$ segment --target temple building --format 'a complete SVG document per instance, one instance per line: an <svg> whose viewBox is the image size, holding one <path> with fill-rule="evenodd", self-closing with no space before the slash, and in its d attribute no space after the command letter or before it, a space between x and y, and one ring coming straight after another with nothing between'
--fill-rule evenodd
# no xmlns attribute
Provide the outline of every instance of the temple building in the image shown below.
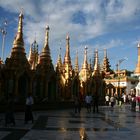
<svg viewBox="0 0 140 140"><path fill-rule="evenodd" d="M28 59L27 60L25 49L23 37L23 13L20 13L18 23L18 27L16 35L13 42L13 45L10 56L6 58L5 63L0 60L0 100L9 98L9 95L12 94L15 98L17 102L24 101L26 96L29 94L34 96L35 102L50 101L50 102L61 101L72 101L76 95L83 100L87 94L98 96L100 103L104 103L104 98L106 94L115 94L130 93L131 89L135 87L138 82L137 78L130 75L131 73L126 70L122 70L118 69L115 71L111 70L111 68L107 54L107 49L104 50L104 55L103 64L101 67L99 62L98 49L94 50L94 59L92 64L92 61L88 62L88 56L87 47L85 47L84 52L84 57L82 66L81 70L79 67L78 56L78 51L76 54L75 59L75 63L72 68L72 62L70 52L70 38L68 34L66 37L66 49L64 59L61 56L61 51L58 55L58 58L55 69L52 61L49 43L49 36L50 30L49 26L46 26L45 31L45 38L44 45L40 54L38 52L38 44L36 40L31 44ZM138 47L138 63L135 72L136 74L140 74L140 56L139 44Z"/></svg>
<svg viewBox="0 0 140 140"><path fill-rule="evenodd" d="M104 69L104 78L106 85L106 89L105 93L111 96L112 95L116 94L118 96L122 96L124 94L131 94L131 90L135 88L137 84L138 80L139 79L133 76L131 76L132 72L128 71L124 69L125 70L120 70L119 65L120 67L120 63L121 63L126 59L120 59L117 64L117 66L116 64L117 68L116 71L114 71L110 69L109 60L107 57L107 54L105 50L103 62L104 66L103 65Z"/></svg>

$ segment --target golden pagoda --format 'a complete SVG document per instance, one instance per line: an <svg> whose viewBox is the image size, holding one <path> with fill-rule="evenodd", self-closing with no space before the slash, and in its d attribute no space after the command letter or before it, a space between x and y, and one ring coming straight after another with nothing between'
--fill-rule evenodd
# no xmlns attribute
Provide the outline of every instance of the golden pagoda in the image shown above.
<svg viewBox="0 0 140 140"><path fill-rule="evenodd" d="M100 74L100 70L98 57L98 53L97 49L95 53L94 72L91 66L91 60L88 65L87 52L87 47L85 47L84 54L84 60L81 69L79 73L78 54L76 52L75 66L73 70L71 61L70 52L70 38L67 34L66 41L66 50L63 63L62 64L61 54L58 55L58 60L56 66L56 72L54 69L52 61L51 56L49 45L49 33L50 29L49 26L46 26L45 33L45 38L44 45L41 52L38 57L38 45L36 40L32 43L30 47L29 57L27 60L24 46L23 33L23 13L21 12L19 16L18 26L18 30L14 40L12 49L10 57L6 59L5 64L1 64L3 70L0 69L0 92L5 94L6 98L8 98L10 93L14 94L16 98L14 99L24 99L25 104L25 98L28 94L32 94L37 102L48 101L71 101L75 96L79 96L83 98L86 94L90 93L92 96L96 91L102 98L103 88L103 83L102 78ZM1 87L4 87L3 90ZM3 77L5 78L3 81Z"/></svg>
<svg viewBox="0 0 140 140"><path fill-rule="evenodd" d="M8 94L6 95L13 94L19 99L20 98L25 98L27 95L28 94L32 92L32 84L31 86L32 80L32 74L30 68L30 66L26 57L25 48L24 49L23 31L23 13L21 12L19 16L18 27L18 29L15 38L14 37L13 45L10 57L6 59L5 64L5 72L7 83L7 87L5 92Z"/></svg>
<svg viewBox="0 0 140 140"><path fill-rule="evenodd" d="M70 55L70 43L69 42L70 38L67 34L66 41L66 51L63 64L63 73L65 81L66 81L72 77L72 67Z"/></svg>
<svg viewBox="0 0 140 140"><path fill-rule="evenodd" d="M136 67L135 71L135 75L140 75L140 43L138 43L138 48L137 46L138 50L138 58Z"/></svg>
<svg viewBox="0 0 140 140"><path fill-rule="evenodd" d="M87 48L85 45L84 56L84 60L81 70L79 74L80 81L81 85L80 83L81 88L81 92L80 90L82 96L86 95L89 91L88 92L89 88L88 90L88 85L90 78L91 75L89 69L87 59Z"/></svg>
<svg viewBox="0 0 140 140"><path fill-rule="evenodd" d="M93 71L92 75L95 77L96 76L101 76L100 73L100 69L98 55L98 50L96 48L95 55L95 62Z"/></svg>
<svg viewBox="0 0 140 140"><path fill-rule="evenodd" d="M56 80L55 73L51 58L49 44L49 28L50 30L49 26L46 26L46 30L45 41L44 46L41 53L39 57L39 61L38 64L36 68L37 73L36 74L36 90L35 92L37 97L38 95L38 98L44 98L48 99L49 97L50 101L55 99L56 97L56 87L55 82Z"/></svg>
<svg viewBox="0 0 140 140"><path fill-rule="evenodd" d="M17 67L21 67L19 66L29 68L30 66L26 57L25 48L24 48L23 33L22 28L23 28L22 26L23 22L22 24L23 20L23 13L21 12L19 16L18 29L18 30L13 42L13 45L10 58L9 57L6 61L6 65L9 66L11 65L11 67L15 68Z"/></svg>
<svg viewBox="0 0 140 140"><path fill-rule="evenodd" d="M51 58L50 54L49 41L49 28L50 30L49 26L46 26L46 30L45 41L44 46L40 55L39 61L39 65L43 67L43 66L48 67L47 70L54 70Z"/></svg>
<svg viewBox="0 0 140 140"><path fill-rule="evenodd" d="M70 53L70 44L69 42L70 38L67 34L66 41L66 49L63 65L62 80L64 87L63 98L68 99L70 99L72 96L71 89L72 91L72 83L73 71L71 62Z"/></svg>

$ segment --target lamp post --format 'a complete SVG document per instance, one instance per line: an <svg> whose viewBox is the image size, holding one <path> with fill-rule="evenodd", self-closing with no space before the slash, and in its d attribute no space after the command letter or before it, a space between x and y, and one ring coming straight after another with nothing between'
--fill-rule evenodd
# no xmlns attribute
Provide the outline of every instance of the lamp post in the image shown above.
<svg viewBox="0 0 140 140"><path fill-rule="evenodd" d="M7 32L6 28L7 26L7 21L5 19L4 24L2 28L0 28L0 32L2 33L2 48L1 52L2 52L1 56L1 60L4 61L4 55L5 43L5 39Z"/></svg>

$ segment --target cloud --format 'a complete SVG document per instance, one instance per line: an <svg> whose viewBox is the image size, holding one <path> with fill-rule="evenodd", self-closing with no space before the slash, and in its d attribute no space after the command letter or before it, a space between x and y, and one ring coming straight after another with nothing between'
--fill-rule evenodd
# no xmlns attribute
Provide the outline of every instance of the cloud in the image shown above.
<svg viewBox="0 0 140 140"><path fill-rule="evenodd" d="M44 45L45 31L45 27L48 23L50 27L50 42L51 50L53 53L52 55L56 56L56 52L60 46L60 41L62 46L61 46L63 53L65 49L65 39L67 34L69 34L71 39L71 52L76 49L73 47L75 47L81 51L78 46L83 46L83 44L88 44L88 40L96 38L96 37L104 35L111 32L115 32L119 30L122 31L128 29L127 25L137 18L139 16L140 12L139 10L140 2L139 0L123 0L125 1L119 0L79 0L41 0L37 1L31 0L5 0L0 2L0 7L11 13L19 13L20 9L23 8L25 17L24 22L25 23L24 28L24 33L26 45L32 43L36 34L37 41L40 45L40 49ZM120 40L113 40L113 38L110 42L104 45L99 45L97 44L93 47L102 48L110 48L122 45ZM74 56L71 57L74 58ZM130 30L130 25L129 28Z"/></svg>

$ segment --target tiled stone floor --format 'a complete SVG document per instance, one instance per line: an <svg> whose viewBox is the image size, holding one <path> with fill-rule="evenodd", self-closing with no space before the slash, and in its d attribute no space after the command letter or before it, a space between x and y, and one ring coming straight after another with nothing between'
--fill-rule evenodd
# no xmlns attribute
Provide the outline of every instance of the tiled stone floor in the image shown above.
<svg viewBox="0 0 140 140"><path fill-rule="evenodd" d="M86 109L84 107L82 110L80 114L74 114L72 109L65 110L61 110L43 111L34 112L33 111L35 120L34 124L30 123L26 125L24 123L24 114L23 112L15 114L16 122L16 126L14 127L10 126L6 127L4 125L4 114L0 114L0 139L5 140L13 140L11 139L18 140L80 140L80 136L81 130L84 130L87 136L88 140L102 140L100 139L107 140L125 140L123 139L130 140L139 140L140 138L140 113L138 112L131 112L130 108L128 105L121 108L120 109L117 105L113 110L109 107L100 107L98 115L97 113L87 113Z"/></svg>

